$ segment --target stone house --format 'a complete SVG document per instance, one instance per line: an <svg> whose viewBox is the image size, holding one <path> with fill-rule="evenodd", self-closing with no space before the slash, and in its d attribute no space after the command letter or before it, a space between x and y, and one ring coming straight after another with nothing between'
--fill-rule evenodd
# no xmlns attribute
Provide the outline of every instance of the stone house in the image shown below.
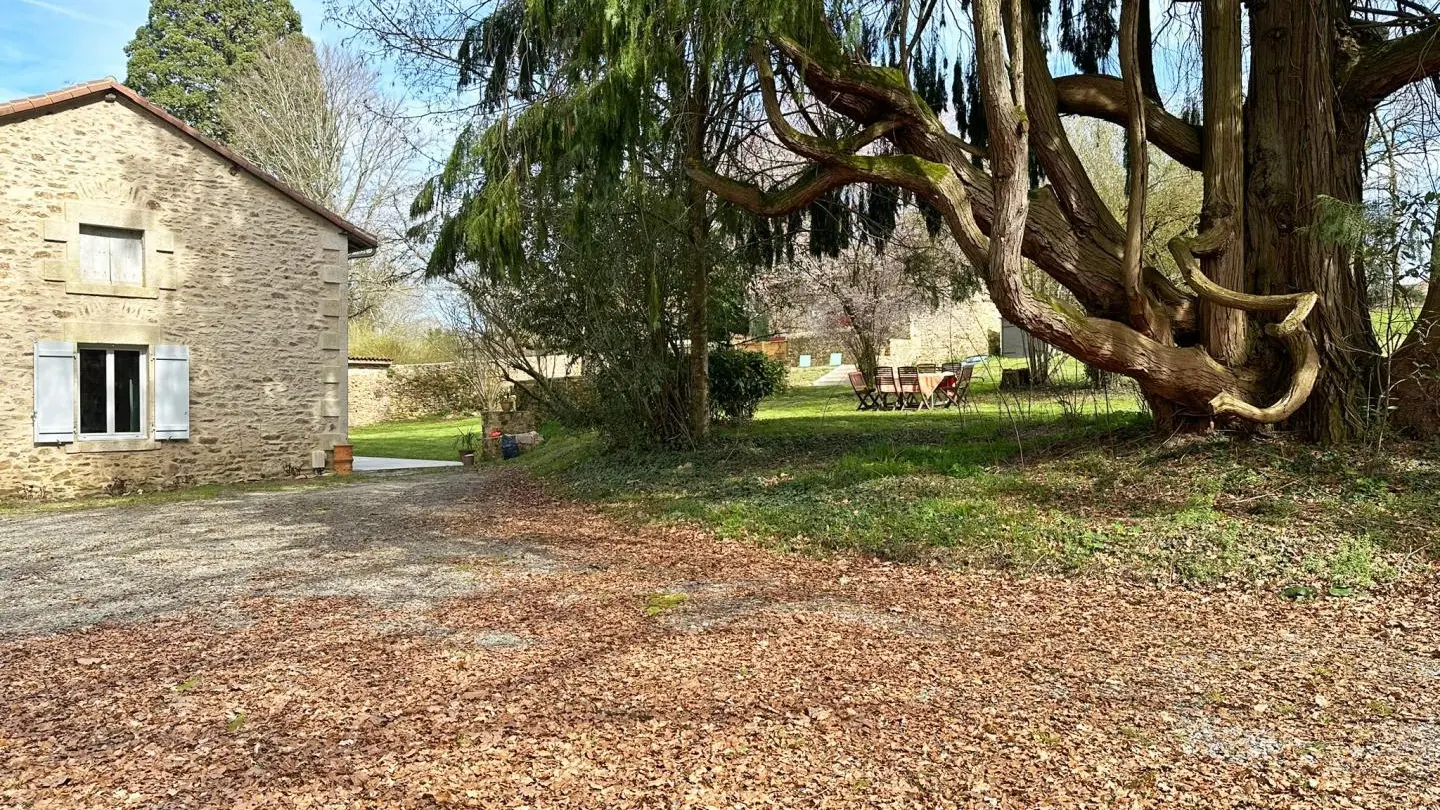
<svg viewBox="0 0 1440 810"><path fill-rule="evenodd" d="M327 464L326 450L347 442L346 325L348 258L376 248L375 238L293 190L113 80L103 80L0 105L0 496L63 496L108 489L154 488L279 476Z"/></svg>

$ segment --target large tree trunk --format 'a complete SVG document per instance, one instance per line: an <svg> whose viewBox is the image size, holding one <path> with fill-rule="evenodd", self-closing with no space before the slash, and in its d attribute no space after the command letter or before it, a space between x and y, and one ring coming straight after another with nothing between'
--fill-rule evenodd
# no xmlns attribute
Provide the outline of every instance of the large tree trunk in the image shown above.
<svg viewBox="0 0 1440 810"><path fill-rule="evenodd" d="M687 419L692 441L699 443L708 439L710 423L708 364L709 322L709 238L710 222L707 210L707 192L694 178L687 178L687 225L690 254L688 310L689 364L688 372L689 410ZM686 103L686 157L688 161L699 161L704 155L711 79L707 63L701 61Z"/></svg>
<svg viewBox="0 0 1440 810"><path fill-rule="evenodd" d="M1432 233L1429 283L1426 297L1413 327L1393 356L1390 365L1390 401L1394 402L1397 426L1419 438L1430 439L1440 434L1440 282L1440 231L1440 217Z"/></svg>
<svg viewBox="0 0 1440 810"><path fill-rule="evenodd" d="M1362 190L1362 157L1368 109L1354 110L1345 105L1337 86L1338 22L1344 17L1343 4L1334 0L1274 0L1250 4L1252 54L1246 114L1246 260L1251 292L1270 295L1314 290L1320 301L1308 322L1320 355L1322 372L1310 397L1287 424L1314 441L1333 442L1353 439L1365 428L1377 377L1379 350L1369 318L1364 279L1359 277L1347 248L1322 243L1306 230L1314 221L1318 197L1323 195L1351 203L1360 202ZM1270 376L1283 379L1283 361L1277 354Z"/></svg>
<svg viewBox="0 0 1440 810"><path fill-rule="evenodd" d="M1325 197L1352 204L1361 202L1366 126L1373 109L1388 95L1425 75L1440 75L1440 24L1389 38L1347 21L1353 2L1334 0L1202 0L1205 120L1199 129L1145 99L1143 61L1137 59L1140 0L1122 0L1122 77L1051 77L1030 4L1004 0L972 0L973 27L989 147L984 154L952 133L896 74L829 55L841 48L811 49L795 38L773 35L771 43L823 105L861 128L833 141L800 131L785 118L765 48L754 51L768 119L780 144L812 164L789 183L768 191L692 164L691 173L724 199L756 213L777 217L800 210L833 189L858 182L904 187L937 208L971 265L985 270L987 289L1004 316L1033 335L1094 366L1136 379L1165 429L1212 424L1281 425L1326 444L1354 439L1365 431L1375 410L1381 359L1369 316L1365 279L1346 246L1323 239L1314 227ZM1187 285L1177 286L1137 261L1142 220L1132 210L1123 229L1109 213L1069 142L1059 113L1089 115L1128 126L1132 142L1149 143L1205 175L1205 202L1199 234L1170 244ZM1021 253L1074 297L1072 302L1036 294L1019 274ZM1022 156L1039 159L1051 184L1026 197L1017 190ZM1249 81L1241 81L1241 13L1250 14ZM863 147L883 137L895 152L867 154Z"/></svg>

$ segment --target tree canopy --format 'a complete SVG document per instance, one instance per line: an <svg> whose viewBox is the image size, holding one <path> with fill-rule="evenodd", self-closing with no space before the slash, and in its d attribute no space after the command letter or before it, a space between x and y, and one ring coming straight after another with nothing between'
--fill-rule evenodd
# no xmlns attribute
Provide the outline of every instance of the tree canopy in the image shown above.
<svg viewBox="0 0 1440 810"><path fill-rule="evenodd" d="M226 133L219 116L219 96L222 83L238 69L254 60L264 48L281 39L301 32L301 19L289 0L151 0L147 19L124 50L128 58L126 84L203 133L223 139Z"/></svg>

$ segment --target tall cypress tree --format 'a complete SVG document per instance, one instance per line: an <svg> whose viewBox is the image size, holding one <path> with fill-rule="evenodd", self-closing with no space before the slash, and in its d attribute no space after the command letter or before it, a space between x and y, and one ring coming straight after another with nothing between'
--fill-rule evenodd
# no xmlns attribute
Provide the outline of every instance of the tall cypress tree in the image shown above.
<svg viewBox="0 0 1440 810"><path fill-rule="evenodd" d="M224 140L225 134L218 113L220 86L233 71L255 59L263 48L286 36L299 33L302 21L289 0L151 0L147 21L137 29L134 39L124 48L128 58L126 84L204 133Z"/></svg>

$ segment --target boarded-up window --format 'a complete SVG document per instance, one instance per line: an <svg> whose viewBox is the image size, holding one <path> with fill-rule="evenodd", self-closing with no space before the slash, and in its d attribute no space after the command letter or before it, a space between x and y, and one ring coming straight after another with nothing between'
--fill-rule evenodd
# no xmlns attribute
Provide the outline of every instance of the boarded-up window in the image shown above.
<svg viewBox="0 0 1440 810"><path fill-rule="evenodd" d="M80 254L80 276L85 281L113 284L143 285L143 233L140 231L81 225L79 234Z"/></svg>

